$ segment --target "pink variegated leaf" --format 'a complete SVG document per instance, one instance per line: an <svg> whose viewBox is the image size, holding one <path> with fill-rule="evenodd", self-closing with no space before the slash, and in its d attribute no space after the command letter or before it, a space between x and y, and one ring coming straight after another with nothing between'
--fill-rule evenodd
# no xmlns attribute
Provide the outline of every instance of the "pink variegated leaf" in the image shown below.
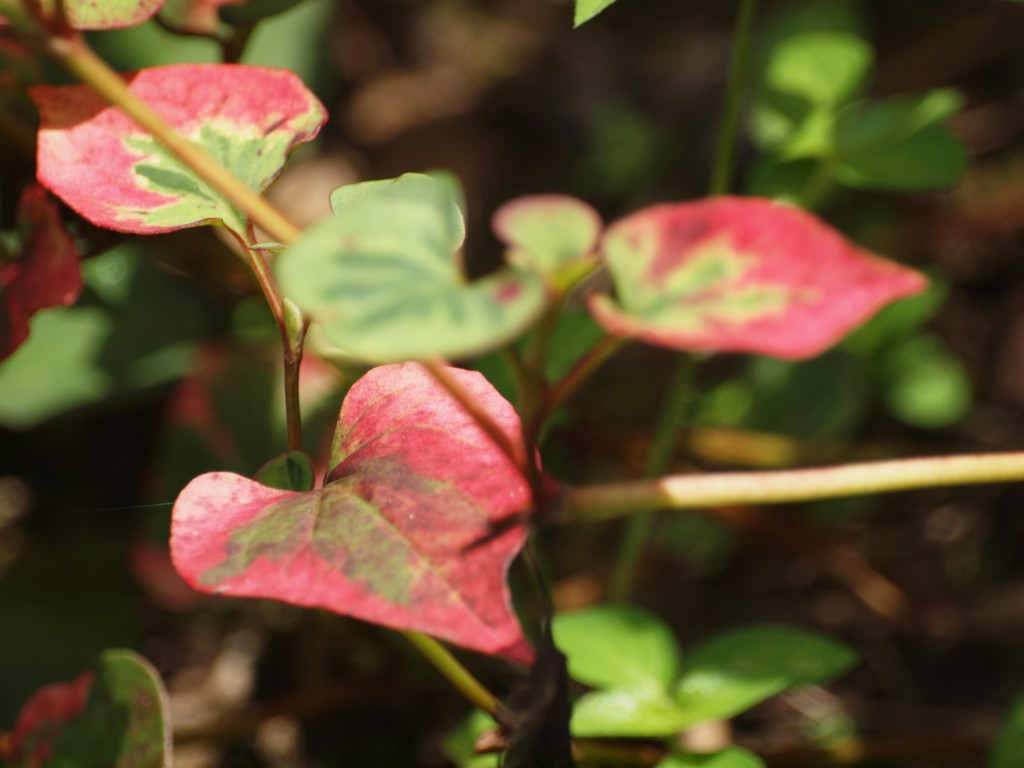
<svg viewBox="0 0 1024 768"><path fill-rule="evenodd" d="M617 302L604 295L591 295L588 304L594 316L608 331L676 349L724 352L749 352L797 360L820 354L889 302L920 292L927 285L921 274L863 251L809 213L764 199L728 197L650 207L616 222L607 231L601 247L616 287Z"/></svg>
<svg viewBox="0 0 1024 768"><path fill-rule="evenodd" d="M57 202L41 187L33 183L24 189L19 199L17 216L22 238L19 259L0 267L0 360L10 355L29 335L29 318L39 310L49 307L74 303L82 289L79 259L72 239L61 223Z"/></svg>
<svg viewBox="0 0 1024 768"><path fill-rule="evenodd" d="M38 179L84 217L101 227L137 234L160 233L203 224L222 224L244 239L247 228L246 216L190 171L167 150L117 108L108 105L86 85L37 87L29 90L41 113L38 158ZM255 66L182 64L150 68L127 76L132 91L154 108L170 125L213 155L257 192L270 186L297 145L315 138L326 117L323 106L292 72Z"/></svg>
<svg viewBox="0 0 1024 768"><path fill-rule="evenodd" d="M182 491L174 505L171 544L175 565L188 582L200 590L228 595L272 598L298 605L317 606L394 628L424 632L475 650L528 662L532 654L510 605L507 572L527 533L517 517L529 503L529 490L520 473L454 400L418 364L406 363L375 368L353 385L341 409L325 486L308 492L277 490L231 473L200 475ZM454 369L450 372L514 441L520 439L518 418L510 405L477 373Z"/></svg>

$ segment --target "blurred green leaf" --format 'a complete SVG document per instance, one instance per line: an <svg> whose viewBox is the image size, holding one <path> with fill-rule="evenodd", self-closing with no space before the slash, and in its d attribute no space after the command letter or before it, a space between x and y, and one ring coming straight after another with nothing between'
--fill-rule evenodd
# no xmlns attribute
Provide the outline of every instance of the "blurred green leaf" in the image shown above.
<svg viewBox="0 0 1024 768"><path fill-rule="evenodd" d="M31 319L31 334L28 341L0 366L0 423L12 428L25 429L71 408L103 399L113 390L113 383L109 374L97 365L97 357L113 326L112 318L101 307L70 307L52 309L41 312Z"/></svg>
<svg viewBox="0 0 1024 768"><path fill-rule="evenodd" d="M676 639L670 628L656 616L634 607L607 605L557 615L552 623L556 645L567 655L570 675L579 681L593 686L613 688L648 689L665 692L678 675L680 660Z"/></svg>
<svg viewBox="0 0 1024 768"><path fill-rule="evenodd" d="M690 725L705 721L732 717L762 701L787 689L814 683L824 683L848 669L855 661L855 654L849 648L819 634L800 629L778 626L762 626L736 630L719 635L695 649L684 659L682 675L676 688L676 698L685 715L685 724Z"/></svg>
<svg viewBox="0 0 1024 768"><path fill-rule="evenodd" d="M598 14L613 3L616 0L576 0L574 19L574 27L578 27Z"/></svg>
<svg viewBox="0 0 1024 768"><path fill-rule="evenodd" d="M587 693L576 702L571 722L571 733L577 737L644 737L648 738L667 737L679 733L687 724L687 713L665 692L645 687L637 689L620 688Z"/></svg>
<svg viewBox="0 0 1024 768"><path fill-rule="evenodd" d="M762 147L777 146L803 133L796 143L802 145L801 154L806 157L812 145L820 153L829 149L830 124L836 109L854 98L870 75L874 52L864 38L862 22L857 8L849 2L798 4L777 15L765 28L760 37L755 70L758 74L757 94L752 115L752 125L755 141Z"/></svg>
<svg viewBox="0 0 1024 768"><path fill-rule="evenodd" d="M751 388L752 400L751 408L741 426L757 431L773 432L806 439L821 439L847 436L862 421L870 402L871 388L867 370L861 361L840 347L808 360L795 363L764 357L751 358L746 378Z"/></svg>
<svg viewBox="0 0 1024 768"><path fill-rule="evenodd" d="M967 152L961 141L945 126L944 121L958 109L962 101L954 91L936 90L923 95L890 99L880 102L853 106L839 113L836 126L837 177L842 183L855 187L908 190L930 189L951 186L960 178L967 164Z"/></svg>
<svg viewBox="0 0 1024 768"><path fill-rule="evenodd" d="M1017 698L1011 705L1008 713L994 741L987 764L988 768L1018 768L1024 764L1024 696Z"/></svg>
<svg viewBox="0 0 1024 768"><path fill-rule="evenodd" d="M888 350L879 362L879 375L883 385L883 402L894 417L913 426L934 429L950 426L963 418L971 408L972 398L970 379L963 365L938 338L930 334L919 334Z"/></svg>
<svg viewBox="0 0 1024 768"><path fill-rule="evenodd" d="M447 734L442 743L442 749L447 757L459 768L497 768L500 764L500 754L495 753L485 754L477 754L474 750L474 744L479 735L486 730L494 729L498 727L495 721L488 715L477 708L454 729Z"/></svg>
<svg viewBox="0 0 1024 768"><path fill-rule="evenodd" d="M831 164L819 158L803 158L788 160L773 152L766 152L757 156L747 181L746 190L748 194L772 199L811 210L818 208L835 184Z"/></svg>

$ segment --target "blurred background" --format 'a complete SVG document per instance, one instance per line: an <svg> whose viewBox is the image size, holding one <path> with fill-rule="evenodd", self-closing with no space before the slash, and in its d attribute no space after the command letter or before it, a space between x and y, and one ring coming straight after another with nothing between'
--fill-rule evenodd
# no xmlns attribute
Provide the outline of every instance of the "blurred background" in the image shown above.
<svg viewBox="0 0 1024 768"><path fill-rule="evenodd" d="M146 239L97 230L65 211L82 253L86 290L76 306L38 314L29 341L0 366L0 729L9 729L23 701L41 684L72 678L107 646L136 648L158 667L171 689L182 766L447 766L444 738L469 708L396 636L353 620L261 601L230 601L193 594L174 574L166 552L171 501L190 478L212 469L250 473L285 448L276 331L253 280L228 244L206 229ZM673 471L788 467L897 456L1024 449L1024 5L1008 0L762 1L732 190L783 198L811 208L863 246L928 273L929 293L885 311L833 351L800 365L731 354L700 359ZM240 61L293 69L320 96L332 117L317 142L299 151L269 196L300 226L328 214L327 193L341 184L434 169L452 170L466 190L468 272L484 274L502 259L488 222L496 206L517 195L554 191L580 196L611 220L647 204L705 195L721 119L735 2L622 0L576 31L568 0L306 0L258 25ZM1018 485L919 492L806 506L664 515L640 565L632 597L673 624L684 648L714 631L755 621L785 621L820 630L857 648L861 664L834 685L770 701L736 720L733 737L773 765L982 766L997 727L1024 684L1024 490ZM570 483L638 477L643 471L675 356L639 344L626 347L557 416L544 444L546 467ZM0 228L11 251L17 192L33 177L35 115L23 89L32 81L67 82L67 77L7 37L0 40ZM560 607L579 607L605 599L622 522L544 530L538 542ZM186 25L185 4L169 3L160 21L89 38L119 70L221 58L216 40L172 33ZM302 373L308 448L323 454L345 389L361 372L311 354ZM570 361L599 335L585 314L569 312L556 351ZM466 663L502 694L514 678L499 662L466 654ZM508 387L497 360L466 361ZM836 36L828 53L800 43L821 31ZM206 20L205 35L225 33L219 22ZM859 758L836 748L853 740Z"/></svg>

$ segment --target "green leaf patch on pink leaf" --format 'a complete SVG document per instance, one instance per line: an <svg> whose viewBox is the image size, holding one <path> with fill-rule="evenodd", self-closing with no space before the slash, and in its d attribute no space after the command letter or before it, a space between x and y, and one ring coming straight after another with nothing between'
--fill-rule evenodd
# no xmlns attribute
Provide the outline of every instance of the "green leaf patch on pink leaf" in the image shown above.
<svg viewBox="0 0 1024 768"><path fill-rule="evenodd" d="M120 110L110 106L86 85L36 87L29 90L41 113L38 156L38 179L81 215L98 226L135 234L155 234L203 224L222 224L244 239L247 228L247 217L183 165L174 156ZM207 151L256 191L264 191L278 175L290 153L302 142L313 140L326 118L323 106L292 72L248 65L201 65L185 64L150 68L127 76L131 90L157 111L173 127Z"/></svg>
<svg viewBox="0 0 1024 768"><path fill-rule="evenodd" d="M591 295L589 306L596 319L609 331L674 349L725 352L748 352L797 360L821 353L889 302L922 291L926 284L921 274L863 251L809 213L758 198L717 198L688 203L659 205L644 209L613 224L606 233L601 248L616 287L618 303L603 295Z"/></svg>
<svg viewBox="0 0 1024 768"><path fill-rule="evenodd" d="M167 696L157 673L145 659L132 651L115 649L104 652L92 668L70 682L49 685L36 692L22 708L9 738L4 763L12 768L38 768L42 766L75 766L79 768L166 768L171 764L169 727L167 721Z"/></svg>
<svg viewBox="0 0 1024 768"><path fill-rule="evenodd" d="M21 237L20 258L0 268L0 361L10 355L29 335L29 318L39 310L49 307L74 303L83 288L79 260L72 238L62 225L57 204L42 187L34 184L27 186L19 198L17 216Z"/></svg>
<svg viewBox="0 0 1024 768"><path fill-rule="evenodd" d="M200 590L236 596L273 598L298 605L316 606L394 628L424 632L475 650L526 662L533 656L511 607L506 572L525 540L525 527L513 521L529 503L529 491L519 472L451 397L419 365L408 363L375 368L353 385L341 410L325 487L307 492L281 491L228 472L200 475L180 493L173 511L171 546L175 565L188 582ZM453 369L452 374L487 410L513 440L519 440L519 422L513 408L477 373Z"/></svg>

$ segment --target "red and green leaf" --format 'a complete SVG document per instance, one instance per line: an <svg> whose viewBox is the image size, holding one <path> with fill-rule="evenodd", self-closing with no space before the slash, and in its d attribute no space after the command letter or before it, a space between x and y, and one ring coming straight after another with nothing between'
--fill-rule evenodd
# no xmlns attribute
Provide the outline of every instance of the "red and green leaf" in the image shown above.
<svg viewBox="0 0 1024 768"><path fill-rule="evenodd" d="M30 92L40 111L38 179L84 217L99 226L130 233L153 234L204 224L222 224L244 239L248 219L117 108L109 105L86 85L35 87ZM292 72L255 66L182 64L150 68L127 76L131 90L157 111L173 127L206 150L255 190L262 191L278 176L289 154L301 143L314 138L325 120L325 108Z"/></svg>
<svg viewBox="0 0 1024 768"><path fill-rule="evenodd" d="M42 187L33 184L26 187L19 198L17 217L22 236L19 259L0 267L0 297L2 301L2 314L0 318L0 360L10 355L29 335L29 318L39 310L49 307L74 303L82 289L79 259L72 239L61 223L57 204Z"/></svg>
<svg viewBox="0 0 1024 768"><path fill-rule="evenodd" d="M807 212L757 198L718 198L695 202L654 206L623 219L609 227L601 247L615 284L618 302L602 295L590 296L590 310L608 331L676 349L727 352L749 352L797 360L821 353L889 302L922 291L926 284L921 274L861 250Z"/></svg>
<svg viewBox="0 0 1024 768"><path fill-rule="evenodd" d="M45 766L75 766L79 768L165 768L170 765L170 733L167 723L167 699L159 676L147 661L133 652L125 650L111 650L104 653L93 667L69 683L52 684L41 689L23 706L7 744L4 764L16 768L41 768Z"/></svg>
<svg viewBox="0 0 1024 768"><path fill-rule="evenodd" d="M394 628L425 632L466 647L525 662L532 654L510 605L506 574L527 533L515 519L529 503L529 491L519 472L461 408L419 365L409 363L374 368L352 387L342 406L325 487L307 492L277 490L231 473L210 473L197 478L181 492L174 507L171 546L176 568L197 589L226 595L273 598L298 605L316 606ZM517 414L478 373L452 369L452 375L490 413L512 440L520 440Z"/></svg>

